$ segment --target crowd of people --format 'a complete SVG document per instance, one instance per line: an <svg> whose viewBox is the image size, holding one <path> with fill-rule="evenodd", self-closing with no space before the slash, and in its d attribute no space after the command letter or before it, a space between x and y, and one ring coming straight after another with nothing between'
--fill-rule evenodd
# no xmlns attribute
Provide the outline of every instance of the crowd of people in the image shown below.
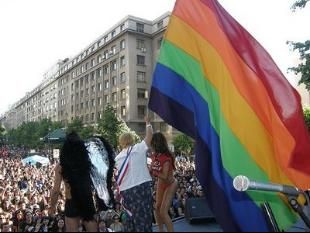
<svg viewBox="0 0 310 233"><path fill-rule="evenodd" d="M59 201L58 199L56 215L51 216L49 213L49 206L53 184L54 171L56 164L53 163L45 167L23 166L21 159L23 149L18 150L17 148L2 147L0 150L0 228L1 232L48 232L52 231L59 232L64 232L66 228L64 213L65 209L65 191L62 185ZM176 166L175 177L178 182L178 187L169 212L170 218L175 218L184 216L186 199L194 197L203 197L202 189L195 177L195 167L193 162L187 157L176 157L175 166ZM95 217L98 227L98 232L124 232L124 223L128 217L128 214L119 203L120 199L116 190L117 186L114 182L113 186L116 203L113 209L97 213ZM154 211L155 213L156 185L157 181L153 178L154 185L155 185L153 194L154 202ZM86 231L81 222L80 232ZM156 222L154 217L153 222Z"/></svg>

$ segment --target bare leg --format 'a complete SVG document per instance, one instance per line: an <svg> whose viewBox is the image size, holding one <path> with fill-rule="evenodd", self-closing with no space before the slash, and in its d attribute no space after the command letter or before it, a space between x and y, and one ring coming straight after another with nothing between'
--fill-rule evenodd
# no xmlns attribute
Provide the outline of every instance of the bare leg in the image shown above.
<svg viewBox="0 0 310 233"><path fill-rule="evenodd" d="M172 221L169 215L169 210L171 206L173 198L177 190L178 184L178 182L176 181L173 183L166 189L163 200L160 210L160 214L161 218L166 226L168 232L174 232L174 229Z"/></svg>
<svg viewBox="0 0 310 233"><path fill-rule="evenodd" d="M97 232L98 230L97 223L94 221L84 221L84 224L87 232Z"/></svg>
<svg viewBox="0 0 310 233"><path fill-rule="evenodd" d="M159 232L164 232L163 223L163 221L160 215L160 211L162 204L165 191L166 190L163 190L157 186L156 198L155 211L155 218L159 228Z"/></svg>
<svg viewBox="0 0 310 233"><path fill-rule="evenodd" d="M79 232L79 230L80 218L71 218L65 217L66 228L66 232Z"/></svg>

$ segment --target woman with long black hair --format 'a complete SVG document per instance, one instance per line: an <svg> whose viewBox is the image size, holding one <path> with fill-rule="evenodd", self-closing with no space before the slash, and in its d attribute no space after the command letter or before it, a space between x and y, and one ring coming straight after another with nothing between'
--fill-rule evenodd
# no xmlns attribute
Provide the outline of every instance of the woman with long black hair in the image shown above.
<svg viewBox="0 0 310 233"><path fill-rule="evenodd" d="M54 187L51 196L51 202L50 215L54 215L56 210L56 206L60 191L62 181L64 181L65 185L66 204L65 205L65 214L66 230L69 232L78 232L80 220L82 220L85 227L88 232L97 232L97 225L94 216L96 212L93 196L92 182L91 177L91 171L92 165L85 144L74 131L67 136L60 154L60 163L55 170L55 178Z"/></svg>

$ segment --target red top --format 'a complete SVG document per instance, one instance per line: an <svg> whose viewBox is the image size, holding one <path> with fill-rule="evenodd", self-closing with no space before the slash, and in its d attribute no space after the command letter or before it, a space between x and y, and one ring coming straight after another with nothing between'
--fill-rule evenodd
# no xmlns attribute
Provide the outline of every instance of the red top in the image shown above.
<svg viewBox="0 0 310 233"><path fill-rule="evenodd" d="M152 162L151 167L152 171L155 176L158 176L159 173L162 172L164 164L167 162L171 163L170 164L169 172L174 170L174 166L172 157L170 155L166 154L153 154L152 157Z"/></svg>

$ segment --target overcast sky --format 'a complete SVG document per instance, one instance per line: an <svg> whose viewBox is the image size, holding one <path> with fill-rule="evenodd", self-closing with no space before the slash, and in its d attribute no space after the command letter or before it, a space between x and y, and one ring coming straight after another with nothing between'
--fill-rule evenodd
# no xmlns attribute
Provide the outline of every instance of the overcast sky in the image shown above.
<svg viewBox="0 0 310 233"><path fill-rule="evenodd" d="M100 36L107 30L127 15L132 15L152 20L168 11L172 11L176 0L83 0L0 0L0 7L0 91L0 113L5 112L11 104L16 102L40 83L44 73L60 59L74 56ZM224 7L268 50L283 72L296 63L296 57L289 50L286 44L287 40L302 40L310 39L309 23L310 19L310 7L296 13L290 12L290 7L295 0L220 0ZM287 76L290 80L294 78Z"/></svg>

